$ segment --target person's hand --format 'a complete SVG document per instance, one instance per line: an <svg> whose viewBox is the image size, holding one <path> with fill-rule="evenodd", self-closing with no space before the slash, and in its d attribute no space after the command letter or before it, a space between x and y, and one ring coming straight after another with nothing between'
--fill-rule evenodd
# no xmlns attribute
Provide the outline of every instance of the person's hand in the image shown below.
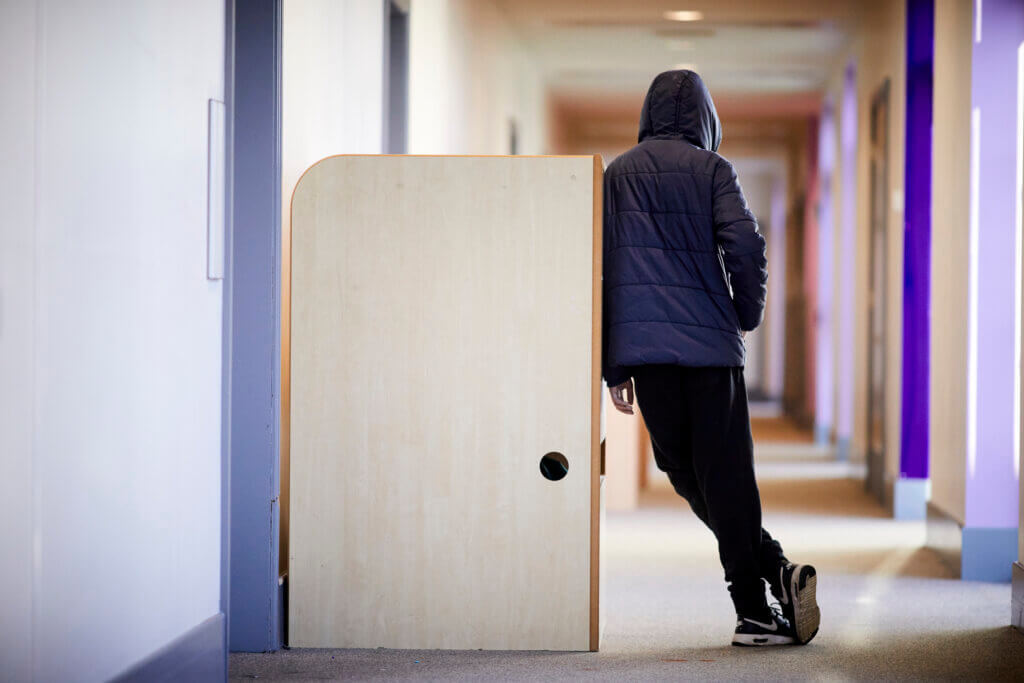
<svg viewBox="0 0 1024 683"><path fill-rule="evenodd" d="M634 395L632 378L616 386L609 388L611 399L616 409L623 413L633 415L634 411L632 406Z"/></svg>

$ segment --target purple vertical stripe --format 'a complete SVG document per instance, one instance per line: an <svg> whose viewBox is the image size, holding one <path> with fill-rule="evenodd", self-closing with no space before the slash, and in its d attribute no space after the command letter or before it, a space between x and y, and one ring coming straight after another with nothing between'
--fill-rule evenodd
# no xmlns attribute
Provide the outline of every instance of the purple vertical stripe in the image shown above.
<svg viewBox="0 0 1024 683"><path fill-rule="evenodd" d="M924 478L928 476L929 418L930 261L931 213L933 56L934 52L934 0L907 0L907 59L905 187L902 402L900 477Z"/></svg>

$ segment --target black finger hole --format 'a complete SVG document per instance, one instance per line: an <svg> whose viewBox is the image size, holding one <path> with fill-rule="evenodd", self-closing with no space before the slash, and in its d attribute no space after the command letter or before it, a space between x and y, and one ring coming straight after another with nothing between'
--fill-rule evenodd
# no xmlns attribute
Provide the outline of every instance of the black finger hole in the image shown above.
<svg viewBox="0 0 1024 683"><path fill-rule="evenodd" d="M558 452L549 452L542 457L540 461L540 470L543 476L549 480L556 481L563 479L567 475L568 469L568 462L565 456Z"/></svg>

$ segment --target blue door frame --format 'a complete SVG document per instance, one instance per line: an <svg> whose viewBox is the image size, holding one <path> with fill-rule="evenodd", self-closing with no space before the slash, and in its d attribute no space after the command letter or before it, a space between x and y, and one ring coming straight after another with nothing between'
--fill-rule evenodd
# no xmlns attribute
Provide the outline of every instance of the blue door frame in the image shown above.
<svg viewBox="0 0 1024 683"><path fill-rule="evenodd" d="M222 607L227 617L228 650L258 652L278 650L283 642L282 609L279 585L280 428L281 208L281 46L282 0L248 0L227 5L234 36L229 36L230 138L232 146L229 205L232 219L230 299L225 299L225 480L224 553L222 568Z"/></svg>

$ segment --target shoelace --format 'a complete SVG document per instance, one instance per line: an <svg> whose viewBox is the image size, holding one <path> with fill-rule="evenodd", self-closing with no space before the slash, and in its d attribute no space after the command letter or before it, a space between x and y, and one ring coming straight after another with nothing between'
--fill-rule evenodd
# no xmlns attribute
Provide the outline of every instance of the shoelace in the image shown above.
<svg viewBox="0 0 1024 683"><path fill-rule="evenodd" d="M777 601L771 601L769 604L769 608L776 620L780 623L787 627L791 626L789 622L784 615L780 603Z"/></svg>

